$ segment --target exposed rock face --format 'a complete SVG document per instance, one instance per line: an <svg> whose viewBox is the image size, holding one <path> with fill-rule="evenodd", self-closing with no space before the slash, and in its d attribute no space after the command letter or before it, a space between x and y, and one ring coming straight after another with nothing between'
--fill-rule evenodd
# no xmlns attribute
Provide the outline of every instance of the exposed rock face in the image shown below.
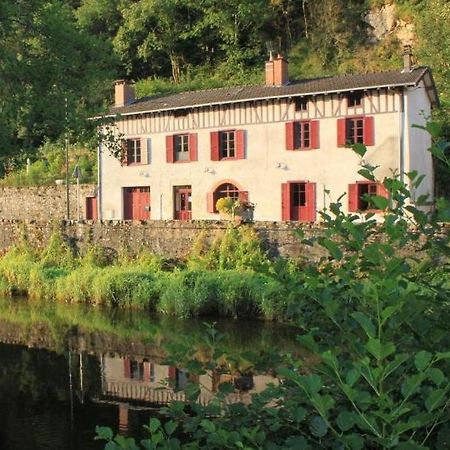
<svg viewBox="0 0 450 450"><path fill-rule="evenodd" d="M380 7L382 8L373 9L366 15L365 20L370 26L369 31L369 41L374 44L384 39L388 35L395 35L402 45L411 45L415 39L414 24L410 23L398 18L396 14L396 7L395 3L390 3Z"/></svg>

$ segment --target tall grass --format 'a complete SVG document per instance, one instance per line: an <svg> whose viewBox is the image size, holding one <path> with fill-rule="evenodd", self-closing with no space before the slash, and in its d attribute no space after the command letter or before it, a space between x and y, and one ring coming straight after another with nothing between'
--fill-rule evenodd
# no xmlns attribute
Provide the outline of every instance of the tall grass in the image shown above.
<svg viewBox="0 0 450 450"><path fill-rule="evenodd" d="M0 258L0 293L4 295L15 293L25 294L31 299L52 300L63 303L76 303L145 309L182 318L211 315L225 317L263 317L269 319L282 319L286 314L291 285L287 281L284 266L269 260L255 232L249 228L244 227L237 229L231 228L212 243L206 243L201 236L186 263L169 269L162 258L145 251L134 257L123 252L117 256L98 246L92 246L84 255L76 255L58 230L51 236L48 246L40 252L33 251L28 243L24 242ZM283 271L276 269L283 266Z"/></svg>

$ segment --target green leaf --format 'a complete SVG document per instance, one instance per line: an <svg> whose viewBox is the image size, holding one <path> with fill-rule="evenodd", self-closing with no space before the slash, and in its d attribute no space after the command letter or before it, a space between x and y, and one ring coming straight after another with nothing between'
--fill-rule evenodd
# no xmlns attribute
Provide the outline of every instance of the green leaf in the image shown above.
<svg viewBox="0 0 450 450"><path fill-rule="evenodd" d="M315 394L321 390L322 386L323 386L321 377L318 375L306 375L299 378L299 383L305 390L307 392L311 395Z"/></svg>
<svg viewBox="0 0 450 450"><path fill-rule="evenodd" d="M440 405L446 397L446 396L448 389L436 389L428 396L425 402L425 408L426 406L428 412L432 412L435 409L440 406Z"/></svg>
<svg viewBox="0 0 450 450"><path fill-rule="evenodd" d="M386 198L381 196L375 195L370 195L369 197L370 201L375 207L377 209L381 210L385 210L389 205L389 199Z"/></svg>
<svg viewBox="0 0 450 450"><path fill-rule="evenodd" d="M364 144L358 143L351 145L352 150L360 156L363 158L367 151L367 147Z"/></svg>
<svg viewBox="0 0 450 450"><path fill-rule="evenodd" d="M313 416L311 419L309 426L311 433L316 437L322 438L323 437L327 434L328 430L328 426L321 416Z"/></svg>
<svg viewBox="0 0 450 450"><path fill-rule="evenodd" d="M150 433L150 434L154 434L161 426L161 423L159 419L155 418L151 418L149 424L148 429Z"/></svg>
<svg viewBox="0 0 450 450"><path fill-rule="evenodd" d="M443 359L450 359L450 352L438 352L436 355L436 361L439 361Z"/></svg>
<svg viewBox="0 0 450 450"><path fill-rule="evenodd" d="M429 368L426 373L431 380L432 380L435 385L439 387L446 379L444 374L440 369L436 368Z"/></svg>
<svg viewBox="0 0 450 450"><path fill-rule="evenodd" d="M425 370L430 363L430 362L432 358L432 354L426 351L420 351L420 352L416 354L414 362L415 366L417 370L421 371Z"/></svg>
<svg viewBox="0 0 450 450"><path fill-rule="evenodd" d="M207 419L203 419L200 423L200 425L206 432L210 433L214 433L216 430L214 423Z"/></svg>
<svg viewBox="0 0 450 450"><path fill-rule="evenodd" d="M370 339L366 345L367 350L378 360L381 360L385 358L395 352L396 348L394 344L389 342L387 343L381 343L379 339Z"/></svg>
<svg viewBox="0 0 450 450"><path fill-rule="evenodd" d="M381 311L381 318L382 316L383 323L389 318L397 311L401 308L401 304L400 304L393 306L389 306L385 308Z"/></svg>
<svg viewBox="0 0 450 450"><path fill-rule="evenodd" d="M351 316L359 323L366 333L369 338L374 338L376 334L376 330L374 325L368 316L361 312L354 312Z"/></svg>
<svg viewBox="0 0 450 450"><path fill-rule="evenodd" d="M372 171L363 168L359 170L358 169L358 174L359 174L366 179L374 182L376 181L375 177Z"/></svg>
<svg viewBox="0 0 450 450"><path fill-rule="evenodd" d="M354 368L347 372L346 378L346 382L350 387L354 387L353 386L360 377L361 376L361 372L355 368Z"/></svg>
<svg viewBox="0 0 450 450"><path fill-rule="evenodd" d="M401 390L404 397L405 398L409 397L415 393L416 393L423 381L425 377L424 373L420 372L422 373L415 374L407 377L403 384L402 385Z"/></svg>
<svg viewBox="0 0 450 450"><path fill-rule="evenodd" d="M305 418L307 414L307 412L305 408L301 407L298 407L293 410L293 420L297 423L298 423L302 422Z"/></svg>
<svg viewBox="0 0 450 450"><path fill-rule="evenodd" d="M343 431L347 431L353 427L355 423L354 417L354 413L346 410L340 412L337 418L336 422L339 428Z"/></svg>
<svg viewBox="0 0 450 450"><path fill-rule="evenodd" d="M112 440L113 436L113 432L111 428L108 427L96 426L95 430L97 435L95 436L95 440L101 440L99 439L108 440L106 441Z"/></svg>
<svg viewBox="0 0 450 450"><path fill-rule="evenodd" d="M318 353L319 352L319 348L317 344L314 339L314 337L312 334L309 334L305 335L297 336L297 340L308 350L309 350L314 353Z"/></svg>
<svg viewBox="0 0 450 450"><path fill-rule="evenodd" d="M441 136L442 132L442 127L441 123L430 121L428 121L425 127L428 132L433 138L437 138Z"/></svg>
<svg viewBox="0 0 450 450"><path fill-rule="evenodd" d="M405 354L400 354L395 356L394 360L388 363L385 369L384 376L387 377L405 362L409 359L409 355Z"/></svg>
<svg viewBox="0 0 450 450"><path fill-rule="evenodd" d="M305 437L301 436L291 436L286 439L286 440L282 448L288 450L297 450L301 449L303 450L307 450L311 449L310 444L309 446L308 442Z"/></svg>
<svg viewBox="0 0 450 450"><path fill-rule="evenodd" d="M325 364L334 369L337 369L338 365L338 362L336 356L329 350L320 355L321 358Z"/></svg>
<svg viewBox="0 0 450 450"><path fill-rule="evenodd" d="M333 241L329 239L321 238L318 239L319 244L326 248L334 259L339 260L343 257L343 254L338 245Z"/></svg>
<svg viewBox="0 0 450 450"><path fill-rule="evenodd" d="M196 401L200 394L200 388L198 384L196 383L190 382L186 387L184 390L186 396L189 401Z"/></svg>
<svg viewBox="0 0 450 450"><path fill-rule="evenodd" d="M223 382L219 384L219 392L223 393L224 394L230 394L234 392L235 390L235 388L233 384L229 382Z"/></svg>
<svg viewBox="0 0 450 450"><path fill-rule="evenodd" d="M361 450L365 447L365 442L363 438L359 435L355 434L351 434L349 435L341 437L341 441L345 443L352 450Z"/></svg>
<svg viewBox="0 0 450 450"><path fill-rule="evenodd" d="M171 420L164 425L164 428L168 436L171 436L177 428L177 423Z"/></svg>

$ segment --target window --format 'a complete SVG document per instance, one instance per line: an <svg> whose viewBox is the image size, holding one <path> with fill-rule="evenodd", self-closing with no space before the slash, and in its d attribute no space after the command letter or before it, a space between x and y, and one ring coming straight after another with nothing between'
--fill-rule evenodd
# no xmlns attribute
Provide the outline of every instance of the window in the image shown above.
<svg viewBox="0 0 450 450"><path fill-rule="evenodd" d="M374 146L374 118L370 116L361 116L359 117L353 117L338 119L337 123L338 145L341 147L358 143L368 146Z"/></svg>
<svg viewBox="0 0 450 450"><path fill-rule="evenodd" d="M197 161L197 133L189 133L184 134L170 135L166 136L166 160L168 163L183 162Z"/></svg>
<svg viewBox="0 0 450 450"><path fill-rule="evenodd" d="M239 200L243 202L248 202L248 192L239 190L234 184L230 183L223 183L216 188L214 192L208 194L208 212L217 213L216 204L218 199L228 197L234 200Z"/></svg>
<svg viewBox="0 0 450 450"><path fill-rule="evenodd" d="M319 148L319 121L315 120L309 121L298 121L286 123L286 150L306 150Z"/></svg>
<svg viewBox="0 0 450 450"><path fill-rule="evenodd" d="M347 102L347 107L357 107L362 105L363 92L361 91L355 91L357 92L353 92L346 94Z"/></svg>
<svg viewBox="0 0 450 450"><path fill-rule="evenodd" d="M189 135L187 134L183 134L181 135L175 135L174 138L174 157L175 161L185 161L189 160Z"/></svg>
<svg viewBox="0 0 450 450"><path fill-rule="evenodd" d="M292 185L293 190L292 195L293 196L292 201L293 206L299 207L300 206L305 206L306 204L306 184L304 183L296 183Z"/></svg>
<svg viewBox="0 0 450 450"><path fill-rule="evenodd" d="M235 130L231 131L223 131L218 134L220 139L219 144L219 153L220 159L229 158L235 158Z"/></svg>
<svg viewBox="0 0 450 450"><path fill-rule="evenodd" d="M382 184L374 182L367 182L359 182L352 184L350 184L348 189L349 203L348 208L349 212L364 211L372 210L374 209L369 200L368 197L377 195L383 197L388 198L388 193Z"/></svg>
<svg viewBox="0 0 450 450"><path fill-rule="evenodd" d="M364 143L364 122L363 118L353 118L346 120L346 144Z"/></svg>
<svg viewBox="0 0 450 450"><path fill-rule="evenodd" d="M136 164L140 164L141 162L141 140L139 139L127 139L126 142L126 163L127 165Z"/></svg>
<svg viewBox="0 0 450 450"><path fill-rule="evenodd" d="M308 101L308 99L303 97L297 97L294 99L295 105L295 111L307 111Z"/></svg>
<svg viewBox="0 0 450 450"><path fill-rule="evenodd" d="M222 131L211 132L211 161L245 159L245 134L244 130L226 130Z"/></svg>

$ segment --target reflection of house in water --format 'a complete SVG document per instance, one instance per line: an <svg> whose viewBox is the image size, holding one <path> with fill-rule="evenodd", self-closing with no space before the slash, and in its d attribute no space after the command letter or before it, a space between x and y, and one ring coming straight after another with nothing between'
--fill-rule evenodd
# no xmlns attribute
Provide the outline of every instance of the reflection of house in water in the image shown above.
<svg viewBox="0 0 450 450"><path fill-rule="evenodd" d="M184 390L189 381L200 383L201 391L198 401L202 404L208 404L213 398L221 383L228 382L233 384L236 391L227 397L227 402L250 402L252 394L260 392L266 388L269 383L276 383L277 379L270 375L247 375L222 373L218 370L210 370L204 375L192 375L182 369L172 366L153 363L145 359L134 359L115 356L105 356L101 357L102 381L102 398L133 401L137 403L143 402L157 407L175 400L181 401L185 400Z"/></svg>

